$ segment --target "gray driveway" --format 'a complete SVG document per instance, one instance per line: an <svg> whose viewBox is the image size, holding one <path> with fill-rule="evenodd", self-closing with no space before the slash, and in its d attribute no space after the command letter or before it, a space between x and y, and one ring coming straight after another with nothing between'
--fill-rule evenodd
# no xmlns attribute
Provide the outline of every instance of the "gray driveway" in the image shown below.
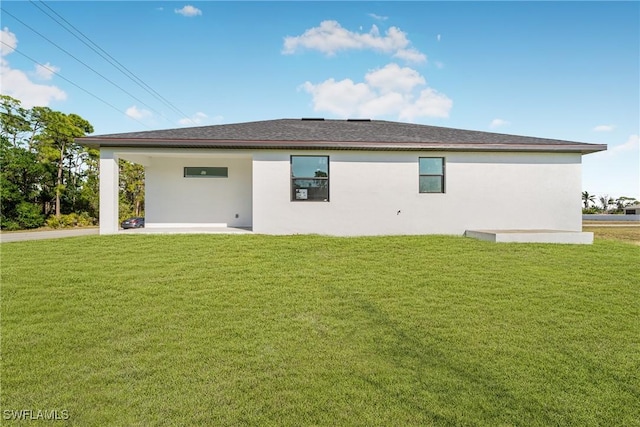
<svg viewBox="0 0 640 427"><path fill-rule="evenodd" d="M68 229L44 231L0 233L0 242L4 243L29 240L34 240L58 238L92 235L99 235L99 227L94 228ZM123 230L119 229L118 234L248 234L252 233L251 229L246 228L224 227L211 227L207 228L144 228Z"/></svg>
<svg viewBox="0 0 640 427"><path fill-rule="evenodd" d="M49 239L80 236L93 235L99 234L99 228L68 229L45 231L21 232L9 233L4 232L0 234L0 242L3 243L31 240Z"/></svg>

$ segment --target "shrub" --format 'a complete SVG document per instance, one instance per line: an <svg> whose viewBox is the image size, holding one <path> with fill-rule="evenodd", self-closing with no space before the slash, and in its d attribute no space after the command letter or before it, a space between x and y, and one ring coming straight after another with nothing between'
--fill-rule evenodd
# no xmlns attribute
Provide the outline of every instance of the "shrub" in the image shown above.
<svg viewBox="0 0 640 427"><path fill-rule="evenodd" d="M13 220L3 219L2 224L1 222L0 226L3 230L10 231L20 230L21 228L19 223Z"/></svg>
<svg viewBox="0 0 640 427"><path fill-rule="evenodd" d="M583 214L596 214L601 213L600 209L599 209L595 207L590 207L588 208L583 208L582 211Z"/></svg>
<svg viewBox="0 0 640 427"><path fill-rule="evenodd" d="M95 224L95 219L90 216L87 212L81 212L77 217L77 225L80 226L91 226Z"/></svg>
<svg viewBox="0 0 640 427"><path fill-rule="evenodd" d="M67 228L75 226L77 222L76 215L75 213L65 215L61 215L59 218L55 216L51 216L47 221L47 225L52 228Z"/></svg>
<svg viewBox="0 0 640 427"><path fill-rule="evenodd" d="M75 213L71 213L66 215L61 215L60 219L62 224L62 227L66 228L70 227L74 227L77 225L78 219L78 215Z"/></svg>
<svg viewBox="0 0 640 427"><path fill-rule="evenodd" d="M73 213L62 215L58 218L53 216L47 219L46 224L48 227L57 229L58 228L67 228L79 226L91 226L95 224L95 219L90 216L87 212L82 212L81 214Z"/></svg>
<svg viewBox="0 0 640 427"><path fill-rule="evenodd" d="M17 217L17 221L21 228L29 229L41 227L44 223L44 217L41 213L39 206L28 202L23 202L18 205L16 209Z"/></svg>
<svg viewBox="0 0 640 427"><path fill-rule="evenodd" d="M55 216L50 216L46 221L46 226L52 228L56 229L61 227L62 225L62 223L60 219Z"/></svg>

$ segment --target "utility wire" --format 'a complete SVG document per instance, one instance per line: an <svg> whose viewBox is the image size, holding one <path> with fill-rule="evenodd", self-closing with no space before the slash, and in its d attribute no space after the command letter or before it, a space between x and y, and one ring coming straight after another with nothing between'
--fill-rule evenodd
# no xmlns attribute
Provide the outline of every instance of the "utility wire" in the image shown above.
<svg viewBox="0 0 640 427"><path fill-rule="evenodd" d="M189 119L189 116L175 106L121 63L92 40L43 1L36 2L29 0L31 4L38 8L43 13L92 50L106 61L117 69L128 78L141 87L157 99L162 102L183 118ZM84 40L64 25L58 20L37 4L39 3L43 5L81 36L86 40Z"/></svg>
<svg viewBox="0 0 640 427"><path fill-rule="evenodd" d="M74 59L117 88L151 110L164 118L170 122L172 121L162 113L156 110L137 97L130 93L114 82L75 56L68 51L57 44L27 24L11 13L5 10L4 12L41 37Z"/></svg>
<svg viewBox="0 0 640 427"><path fill-rule="evenodd" d="M54 70L30 57L16 48L0 40L0 44L1 43L13 50L12 51L17 53L39 65L71 84L81 90L105 104L113 109L119 113L124 115L136 121L141 124L147 128L149 128L149 126L142 122L134 118L129 116L124 113L119 109L113 105L94 94L83 88Z"/></svg>

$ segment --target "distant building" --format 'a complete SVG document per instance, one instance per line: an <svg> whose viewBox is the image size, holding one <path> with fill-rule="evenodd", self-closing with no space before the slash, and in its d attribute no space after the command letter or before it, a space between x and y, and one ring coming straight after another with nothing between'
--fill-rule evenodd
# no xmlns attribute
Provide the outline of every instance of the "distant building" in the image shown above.
<svg viewBox="0 0 640 427"><path fill-rule="evenodd" d="M634 205L628 206L624 208L624 213L627 215L640 215L640 204L636 204Z"/></svg>

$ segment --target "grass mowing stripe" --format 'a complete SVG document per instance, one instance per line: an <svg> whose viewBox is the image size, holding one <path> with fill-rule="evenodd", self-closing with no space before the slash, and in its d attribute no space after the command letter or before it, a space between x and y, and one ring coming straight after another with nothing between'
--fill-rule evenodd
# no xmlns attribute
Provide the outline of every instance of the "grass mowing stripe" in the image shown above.
<svg viewBox="0 0 640 427"><path fill-rule="evenodd" d="M190 425L194 424L347 425L638 425L640 393L639 317L638 246L599 239L593 246L495 244L454 237L424 236L350 238L299 236L142 235L138 236L94 236L53 241L32 241L2 245L2 331L3 365L1 407L12 409L68 409L71 425Z"/></svg>

